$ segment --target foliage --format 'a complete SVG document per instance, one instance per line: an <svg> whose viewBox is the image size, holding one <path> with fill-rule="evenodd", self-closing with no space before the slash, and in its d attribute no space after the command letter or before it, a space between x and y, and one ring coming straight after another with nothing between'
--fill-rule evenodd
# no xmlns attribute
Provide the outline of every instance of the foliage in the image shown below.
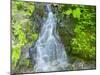
<svg viewBox="0 0 100 75"><path fill-rule="evenodd" d="M78 55L80 57L87 59L95 59L96 57L96 11L94 6L90 6L78 5L71 5L68 10L63 9L63 16L64 14L67 15L72 16L73 19L75 23L75 28L73 30L75 36L73 37L70 43L70 45L72 49L71 54ZM65 5L64 7L66 7Z"/></svg>
<svg viewBox="0 0 100 75"><path fill-rule="evenodd" d="M69 9L68 10L64 12L64 14L71 15L72 14L74 18L78 18L79 20L80 16L81 12L80 13L80 8L77 8L73 10L71 8Z"/></svg>
<svg viewBox="0 0 100 75"><path fill-rule="evenodd" d="M37 33L33 33L33 31L31 31L32 29L31 30L32 26L31 28L32 23L30 18L32 14L35 9L34 3L32 2L24 2L12 1L12 68L14 69L16 67L16 63L17 63L20 57L21 51L23 46L25 46L25 44L29 43L30 40L31 42L30 41L31 44L33 40L34 42L37 38ZM29 37L31 38L28 38Z"/></svg>

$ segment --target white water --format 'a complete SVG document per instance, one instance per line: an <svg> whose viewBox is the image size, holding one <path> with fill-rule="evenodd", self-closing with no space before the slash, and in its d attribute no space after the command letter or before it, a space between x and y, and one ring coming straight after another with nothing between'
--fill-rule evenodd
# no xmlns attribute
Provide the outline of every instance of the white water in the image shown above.
<svg viewBox="0 0 100 75"><path fill-rule="evenodd" d="M49 3L47 6L48 14L48 16L46 22L45 21L41 29L38 40L37 40L34 48L35 50L35 52L33 56L33 61L35 62L34 65L34 71L36 72L40 72L55 71L66 70L67 64L67 55L66 55L64 47L62 43L61 42L59 35L57 34L56 27L56 19L53 14L51 10Z"/></svg>

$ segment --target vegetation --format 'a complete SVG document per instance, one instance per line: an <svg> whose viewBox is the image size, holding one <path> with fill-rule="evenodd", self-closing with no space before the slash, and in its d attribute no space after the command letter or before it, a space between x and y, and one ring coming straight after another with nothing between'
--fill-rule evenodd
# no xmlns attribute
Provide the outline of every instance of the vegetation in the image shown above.
<svg viewBox="0 0 100 75"><path fill-rule="evenodd" d="M68 10L64 10L63 8L63 14L71 16L74 22L74 26L75 24L73 31L74 36L72 38L70 42L70 46L72 49L71 54L78 55L80 57L87 59L95 59L96 53L96 10L94 6L90 6L76 5L71 5ZM64 6L64 8L66 7L68 6Z"/></svg>
<svg viewBox="0 0 100 75"><path fill-rule="evenodd" d="M57 18L58 30L59 34L64 45L66 50L66 53L69 55L78 57L82 59L87 59L85 60L91 61L89 60L95 61L96 57L96 10L95 6L76 5L70 5L62 4L60 5L56 4L52 4L54 14L55 14ZM43 6L44 5L39 6L38 3L36 4L33 2L22 2L12 0L12 23L11 27L12 45L12 70L15 70L17 66L17 69L19 69L17 64L20 64L19 67L28 66L25 68L30 67L29 64L30 61L29 61L24 58L24 60L22 57L25 57L25 53L24 56L23 55L23 51L28 51L29 47L31 47L33 42L34 45L34 43L38 37L38 32L40 27L37 19L39 18L42 19L44 18L42 17L46 15L44 10L41 9L45 9ZM20 63L19 62L20 59L23 59ZM44 3L40 3L42 4ZM40 11L41 10L41 13ZM56 11L57 10L59 11ZM38 17L37 16L38 14Z"/></svg>
<svg viewBox="0 0 100 75"><path fill-rule="evenodd" d="M73 36L71 40L70 43L71 50L72 48L71 54L78 55L83 58L88 59L95 59L96 53L96 8L94 6L90 6L76 5L71 5L70 4L69 9L67 4L66 6L61 7L63 8L62 11L63 11L61 15L66 16L66 15L70 16L72 21L74 21L74 28L71 28L73 33L72 32ZM66 24L67 28L69 28L68 25L67 26ZM67 11L65 8L68 8Z"/></svg>
<svg viewBox="0 0 100 75"><path fill-rule="evenodd" d="M31 2L27 3L29 2L20 2L12 1L12 27L11 25L12 29L12 68L13 70L16 66L16 64L20 58L21 54L22 47L26 45L26 44L30 44L36 40L38 35L35 31L35 25L33 24L32 23L31 19L30 18L32 17L30 17L34 11L35 9L34 3L33 2L29 3ZM33 29L34 31L32 31ZM25 65L27 65L26 63Z"/></svg>

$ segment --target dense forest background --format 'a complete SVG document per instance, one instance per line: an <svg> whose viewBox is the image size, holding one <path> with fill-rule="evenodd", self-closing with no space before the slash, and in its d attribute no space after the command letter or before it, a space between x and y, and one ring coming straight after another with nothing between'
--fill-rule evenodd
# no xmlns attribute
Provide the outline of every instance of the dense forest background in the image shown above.
<svg viewBox="0 0 100 75"><path fill-rule="evenodd" d="M65 4L59 4L51 3L52 7L52 10L57 19L57 31L58 31L62 41L66 50L66 52L69 58L69 66L68 70L72 70L89 69L95 69L96 61L96 7L94 6L83 5ZM12 67L12 72L16 72L23 73L32 72L32 67L30 59L27 59L27 53L30 47L33 46L38 37L39 32L44 20L44 17L47 17L47 14L45 8L45 4L47 3L29 2L19 1L15 1L13 0L12 3L12 10L11 8L12 16L11 32L12 42L12 63L11 61Z"/></svg>

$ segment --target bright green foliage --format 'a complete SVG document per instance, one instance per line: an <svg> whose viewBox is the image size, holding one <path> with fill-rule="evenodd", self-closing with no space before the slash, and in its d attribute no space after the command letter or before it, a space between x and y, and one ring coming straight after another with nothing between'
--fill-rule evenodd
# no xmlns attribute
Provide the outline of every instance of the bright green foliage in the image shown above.
<svg viewBox="0 0 100 75"><path fill-rule="evenodd" d="M31 39L33 41L29 42L30 44L31 43L37 39L38 34L32 32L31 29L32 31L31 26L32 24L30 19L32 18L30 18L32 14L35 9L34 3L32 2L26 2L12 1L12 27L11 25L12 29L12 68L16 67L16 64L18 60L20 57L21 51L23 46L28 43L29 40ZM29 37L31 38L27 38L28 37Z"/></svg>
<svg viewBox="0 0 100 75"><path fill-rule="evenodd" d="M75 18L78 18L79 20L81 13L80 8L79 7L71 6L71 8L70 8L63 13L64 14L71 15ZM75 7L73 10L72 7Z"/></svg>
<svg viewBox="0 0 100 75"><path fill-rule="evenodd" d="M32 3L31 2L28 3L27 2L12 1L12 9L13 9L13 13L12 14L16 14L17 15L17 14L20 14L24 16L26 15L31 16L33 11L35 10L35 8L32 1ZM18 13L16 14L16 13Z"/></svg>
<svg viewBox="0 0 100 75"><path fill-rule="evenodd" d="M12 45L12 61L13 59L12 63L14 64L15 67L16 65L16 63L19 58L21 50L20 51L21 47L22 46L27 42L27 41L25 37L25 35L22 30L21 27L21 25L16 23L12 26L14 31L14 33L13 31L14 35L13 33L14 37L15 40L13 40L11 41L13 42ZM18 41L16 41L15 41L16 39ZM16 44L14 43L16 42Z"/></svg>
<svg viewBox="0 0 100 75"><path fill-rule="evenodd" d="M65 34L64 37L67 37L63 39L68 39L71 41L69 42L68 40L63 42L66 44L66 43L70 43L69 47L70 49L70 54L77 55L75 56L81 57L87 59L95 59L96 57L96 8L93 6L76 5L65 5L61 7L62 15L62 16L66 16L66 15L70 17L71 18L71 22L73 22L73 26L65 24L64 27L64 29L62 30L68 30L70 31L68 32L67 32L63 31L63 33ZM71 35L73 36L68 35L70 34L68 33L71 32ZM68 47L67 45L66 47ZM69 29L70 27L70 30Z"/></svg>
<svg viewBox="0 0 100 75"><path fill-rule="evenodd" d="M81 14L80 9L81 8L76 8L75 11L74 9L72 13L74 18L78 18L79 19Z"/></svg>
<svg viewBox="0 0 100 75"><path fill-rule="evenodd" d="M79 20L80 18L80 20L76 22L76 25L74 30L75 34L75 37L73 38L71 42L72 48L72 54L77 54L81 57L88 59L95 59L96 53L96 22L95 18L96 20L95 11L95 7L91 7L91 8L87 6L88 7L83 7L81 8L82 12L81 11L82 15L81 13Z"/></svg>
<svg viewBox="0 0 100 75"><path fill-rule="evenodd" d="M73 10L72 12L72 9L70 9L66 11L63 13L68 15L72 14Z"/></svg>
<svg viewBox="0 0 100 75"><path fill-rule="evenodd" d="M20 51L20 47L19 46L16 46L12 47L12 62L13 66L16 66L16 63L19 58Z"/></svg>

